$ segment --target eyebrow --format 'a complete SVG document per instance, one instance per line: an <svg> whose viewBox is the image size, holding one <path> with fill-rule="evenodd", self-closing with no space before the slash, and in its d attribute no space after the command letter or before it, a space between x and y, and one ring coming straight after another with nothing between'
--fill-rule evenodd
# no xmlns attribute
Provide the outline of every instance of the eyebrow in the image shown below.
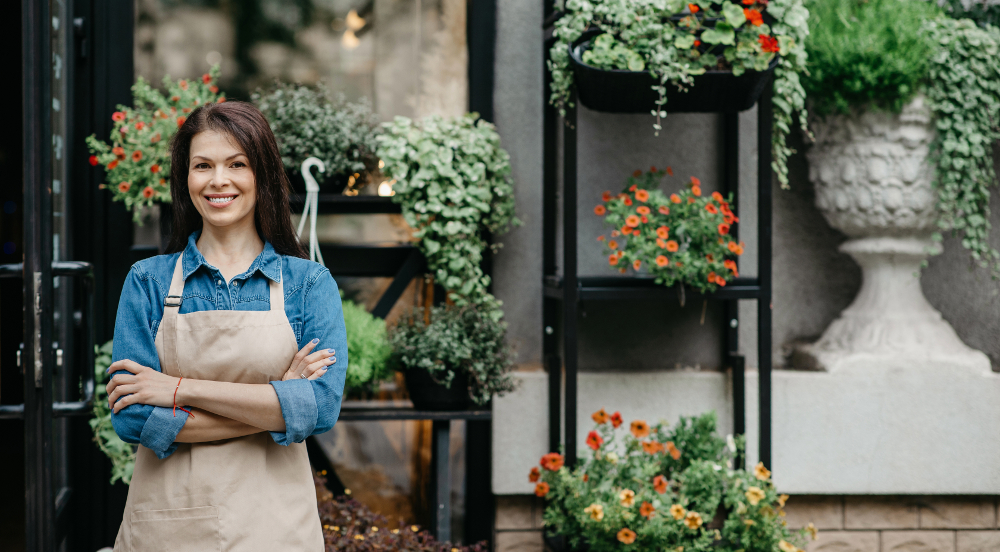
<svg viewBox="0 0 1000 552"><path fill-rule="evenodd" d="M236 153L230 156L225 159L227 161L231 160L240 156L245 156L245 154L241 152ZM211 159L200 155L196 155L191 157L192 161L196 159L202 159L207 161L211 161Z"/></svg>

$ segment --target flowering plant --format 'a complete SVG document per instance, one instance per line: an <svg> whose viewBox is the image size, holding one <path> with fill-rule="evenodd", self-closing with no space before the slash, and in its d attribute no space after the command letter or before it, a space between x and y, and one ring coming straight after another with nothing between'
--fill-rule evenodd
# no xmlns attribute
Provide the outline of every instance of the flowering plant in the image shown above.
<svg viewBox="0 0 1000 552"><path fill-rule="evenodd" d="M216 85L220 68L216 65L199 79L190 81L183 79L173 82L166 76L163 81L165 95L140 77L132 88L134 107L119 106L112 116L114 123L109 144L91 135L85 141L91 153L89 160L92 166L103 165L107 172L107 183L101 186L111 190L115 201L123 201L127 209L132 210L135 221L140 221L140 208L158 201L170 202L170 139L183 124L188 114L195 108L206 103L226 101Z"/></svg>
<svg viewBox="0 0 1000 552"><path fill-rule="evenodd" d="M642 420L632 421L625 436L618 436L624 420L618 412L609 415L603 408L591 415L596 425L586 439L588 450L575 470L564 466L562 454L550 453L543 456L539 467L532 468L528 480L535 484L535 494L547 500L544 522L549 532L565 536L573 549L588 545L591 552L662 550L692 552L801 552L807 532L817 537L813 525L794 533L785 526L783 507L788 497L778 494L763 463L750 471L729 468L738 445L734 439L724 440L715 434L716 420L714 412L692 418L683 418L672 428L662 422L653 426Z"/></svg>
<svg viewBox="0 0 1000 552"><path fill-rule="evenodd" d="M666 116L666 88L669 84L683 90L694 84L693 77L709 70L729 71L738 76L749 70L764 71L776 56L781 56L775 72L772 140L774 167L782 186L787 186L787 158L793 152L785 143L796 113L806 133L805 94L797 76L805 70L806 55L804 45L808 30L809 14L801 0L665 0L651 2L636 2L632 0L566 0L563 7L565 14L555 23L553 44L548 65L552 75L550 102L564 112L570 101L573 84L569 49L587 30L597 28L605 33L594 40L581 60L600 69L647 71L657 82L653 89L660 95L652 114L656 117L655 132L661 131L660 118Z"/></svg>
<svg viewBox="0 0 1000 552"><path fill-rule="evenodd" d="M637 272L644 270L655 277L656 283L670 286L679 282L707 292L713 291L738 275L735 257L743 253L744 245L730 238L731 227L740 219L731 211L731 203L718 192L703 197L699 179L692 176L686 188L668 196L657 187L664 176L674 174L670 167L659 171L653 166L649 172L635 171L626 184L626 189L615 197L607 190L603 195L603 202L594 208L595 215L603 216L611 228L610 237L601 234L597 239L603 242L610 266L624 273L630 267Z"/></svg>

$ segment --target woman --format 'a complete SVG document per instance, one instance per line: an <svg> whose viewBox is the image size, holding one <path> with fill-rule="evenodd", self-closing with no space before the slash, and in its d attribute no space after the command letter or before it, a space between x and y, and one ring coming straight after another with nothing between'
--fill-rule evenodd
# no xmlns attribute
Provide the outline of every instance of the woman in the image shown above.
<svg viewBox="0 0 1000 552"><path fill-rule="evenodd" d="M289 188L273 134L261 112L247 103L229 102L202 106L192 112L172 141L171 193L174 207L173 233L167 253L134 264L124 285L116 321L109 393L115 430L125 441L140 445L115 552L178 551L322 551L324 546L311 472L303 439L331 429L339 414L347 364L346 334L337 286L326 268L307 260L291 224L287 195Z"/></svg>

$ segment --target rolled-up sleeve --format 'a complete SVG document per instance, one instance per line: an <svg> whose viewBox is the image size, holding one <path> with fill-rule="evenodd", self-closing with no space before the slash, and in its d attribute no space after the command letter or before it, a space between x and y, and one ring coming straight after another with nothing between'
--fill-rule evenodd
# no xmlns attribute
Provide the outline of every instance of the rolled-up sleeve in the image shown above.
<svg viewBox="0 0 1000 552"><path fill-rule="evenodd" d="M116 318L112 362L127 359L161 372L152 326L153 309L149 286L157 284L149 280L149 275L137 264L130 270L123 287ZM174 413L172 409L141 404L131 404L117 413L112 413L112 424L116 432L123 441L133 444L140 444L150 449L161 459L166 458L176 450L175 439L187 420L188 414L182 411ZM111 375L130 374L126 370Z"/></svg>
<svg viewBox="0 0 1000 552"><path fill-rule="evenodd" d="M308 436L323 433L332 429L339 416L344 390L348 359L346 330L339 291L336 283L326 268L319 268L307 278L304 286L302 328L299 346L313 339L320 339L314 350L334 349L336 361L324 375L314 380L297 379L270 382L278 396L286 428L285 432L271 432L274 442L283 445L301 442Z"/></svg>

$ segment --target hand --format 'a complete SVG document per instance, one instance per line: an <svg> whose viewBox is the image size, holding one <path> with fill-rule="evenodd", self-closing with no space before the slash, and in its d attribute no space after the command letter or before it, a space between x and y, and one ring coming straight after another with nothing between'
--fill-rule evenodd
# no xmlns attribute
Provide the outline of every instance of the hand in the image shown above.
<svg viewBox="0 0 1000 552"><path fill-rule="evenodd" d="M329 365L336 363L335 351L332 349L323 349L314 353L310 354L312 350L318 343L319 339L314 339L308 343L294 356L290 366L283 376L282 381L300 378L314 380L324 375L327 371Z"/></svg>
<svg viewBox="0 0 1000 552"><path fill-rule="evenodd" d="M109 406L115 413L132 404L144 404L156 406L169 407L173 406L173 398L179 379L162 373L125 358L110 365L108 371L112 373L126 370L130 374L117 374L112 377L106 387L108 395Z"/></svg>

